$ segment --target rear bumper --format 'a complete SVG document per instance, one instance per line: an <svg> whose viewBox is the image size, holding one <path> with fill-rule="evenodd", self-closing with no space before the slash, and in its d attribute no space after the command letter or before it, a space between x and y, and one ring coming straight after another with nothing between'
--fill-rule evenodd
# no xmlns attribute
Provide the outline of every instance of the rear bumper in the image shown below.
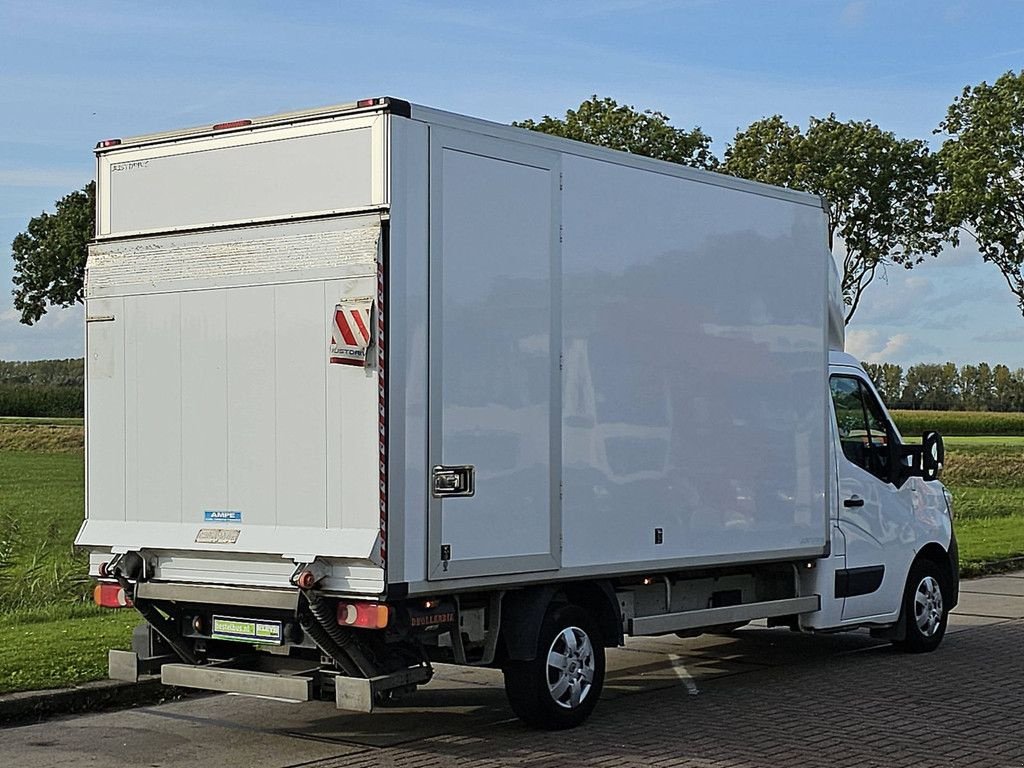
<svg viewBox="0 0 1024 768"><path fill-rule="evenodd" d="M297 588L289 589L255 588L179 583L142 581L136 585L136 598L154 601L170 601L182 603L253 608L264 608L276 610L296 611L300 594Z"/></svg>

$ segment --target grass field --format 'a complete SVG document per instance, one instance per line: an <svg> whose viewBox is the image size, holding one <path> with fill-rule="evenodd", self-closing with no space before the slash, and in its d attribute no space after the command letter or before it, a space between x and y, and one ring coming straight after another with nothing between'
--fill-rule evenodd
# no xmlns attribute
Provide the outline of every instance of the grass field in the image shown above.
<svg viewBox="0 0 1024 768"><path fill-rule="evenodd" d="M65 686L106 676L106 650L129 647L131 630L140 620L133 610L100 610L90 604L86 557L73 551L71 543L82 521L84 473L81 424L73 420L49 423L23 419L0 420L0 692ZM1024 436L948 437L946 469L943 479L953 492L962 567L965 574L978 574L1009 558L1024 556Z"/></svg>
<svg viewBox="0 0 1024 768"><path fill-rule="evenodd" d="M0 424L0 692L64 686L106 675L106 649L129 646L131 628L139 622L134 612L102 610L91 604L86 557L73 551L72 542L81 523L84 500L84 470L81 426L28 425L22 420Z"/></svg>

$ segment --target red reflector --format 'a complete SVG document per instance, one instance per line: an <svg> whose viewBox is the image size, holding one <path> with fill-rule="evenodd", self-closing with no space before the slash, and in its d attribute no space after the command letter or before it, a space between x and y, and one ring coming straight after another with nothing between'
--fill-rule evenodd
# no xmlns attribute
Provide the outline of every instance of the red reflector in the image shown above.
<svg viewBox="0 0 1024 768"><path fill-rule="evenodd" d="M248 126L252 124L252 120L247 119L233 121L216 124L211 128L214 130L223 130L228 129Z"/></svg>
<svg viewBox="0 0 1024 768"><path fill-rule="evenodd" d="M108 139L97 142L96 148L105 148L120 145L123 141L120 139Z"/></svg>
<svg viewBox="0 0 1024 768"><path fill-rule="evenodd" d="M383 99L370 98L372 99L364 99L357 101L357 107L371 107L383 102Z"/></svg>
<svg viewBox="0 0 1024 768"><path fill-rule="evenodd" d="M96 605L109 608L119 608L132 606L132 603L125 593L123 588L116 584L110 584L102 583L96 585L93 592L93 598Z"/></svg>
<svg viewBox="0 0 1024 768"><path fill-rule="evenodd" d="M382 629L387 626L389 619L389 608L385 604L365 602L356 602L352 603L340 602L337 609L337 620L339 625L363 628Z"/></svg>

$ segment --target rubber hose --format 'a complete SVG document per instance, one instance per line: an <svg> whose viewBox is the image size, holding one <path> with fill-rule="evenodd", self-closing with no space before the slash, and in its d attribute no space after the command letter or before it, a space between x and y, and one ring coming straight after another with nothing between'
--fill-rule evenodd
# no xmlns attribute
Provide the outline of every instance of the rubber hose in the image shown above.
<svg viewBox="0 0 1024 768"><path fill-rule="evenodd" d="M375 667L365 656L349 634L338 625L331 611L317 594L306 591L305 595L311 612L319 624L352 661L363 675L368 678L375 676L377 672Z"/></svg>
<svg viewBox="0 0 1024 768"><path fill-rule="evenodd" d="M171 648L182 660L192 665L197 665L198 661L193 653L184 644L180 642L169 622L153 607L145 603L138 602L135 598L135 590L124 574L119 570L115 570L113 575L127 596L131 598L134 607L150 626Z"/></svg>
<svg viewBox="0 0 1024 768"><path fill-rule="evenodd" d="M362 673L355 665L346 652L339 646L332 639L314 617L304 615L299 617L299 623L304 631L325 654L335 660L342 669L345 674L351 677L361 677Z"/></svg>

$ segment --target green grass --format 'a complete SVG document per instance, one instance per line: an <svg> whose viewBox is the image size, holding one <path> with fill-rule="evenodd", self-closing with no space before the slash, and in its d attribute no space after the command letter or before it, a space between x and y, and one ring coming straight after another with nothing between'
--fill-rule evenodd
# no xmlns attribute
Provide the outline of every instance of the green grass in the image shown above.
<svg viewBox="0 0 1024 768"><path fill-rule="evenodd" d="M107 677L107 651L112 648L129 649L132 627L140 622L135 610L116 610L86 609L73 609L63 618L46 618L46 613L0 614L0 693L63 687Z"/></svg>
<svg viewBox="0 0 1024 768"><path fill-rule="evenodd" d="M82 522L84 502L84 466L80 430L77 450L65 433L74 427L60 427L65 432L55 436L50 426L28 427L0 424L0 445L9 430L18 430L16 443L21 449L36 447L40 450L0 450L0 692L68 686L106 676L106 650L129 647L132 627L140 622L136 611L97 609L91 602L86 555L73 551L72 542Z"/></svg>
<svg viewBox="0 0 1024 768"><path fill-rule="evenodd" d="M84 505L84 465L82 451L46 453L0 451L0 612L64 603L85 602L88 598L87 556L73 551L73 540L82 522Z"/></svg>
<svg viewBox="0 0 1024 768"><path fill-rule="evenodd" d="M954 437L946 439L947 451L943 480L952 491L955 523L960 550L961 569L965 575L974 575L1001 568L1000 562L1024 556L1024 436L977 436L973 437Z"/></svg>
<svg viewBox="0 0 1024 768"><path fill-rule="evenodd" d="M1024 561L1019 560L1024 556L1024 511L1016 514L998 517L968 519L957 522L957 535L960 548L960 560L962 576L978 575L1003 569L1004 563L1014 569L1024 568Z"/></svg>
<svg viewBox="0 0 1024 768"><path fill-rule="evenodd" d="M84 424L84 419L79 417L33 417L11 416L0 416L0 425L44 425L75 426L82 427Z"/></svg>
<svg viewBox="0 0 1024 768"><path fill-rule="evenodd" d="M903 410L895 410L891 412L901 433L908 437L918 437L926 431L937 430L944 436L968 436L991 435L1019 436L1024 434L1024 412L923 411Z"/></svg>
<svg viewBox="0 0 1024 768"><path fill-rule="evenodd" d="M970 436L949 436L943 435L943 441L947 447L968 446L987 446L991 445L1002 446L1020 446L1024 447L1024 437L1020 436L992 435ZM914 442L920 442L919 439Z"/></svg>

